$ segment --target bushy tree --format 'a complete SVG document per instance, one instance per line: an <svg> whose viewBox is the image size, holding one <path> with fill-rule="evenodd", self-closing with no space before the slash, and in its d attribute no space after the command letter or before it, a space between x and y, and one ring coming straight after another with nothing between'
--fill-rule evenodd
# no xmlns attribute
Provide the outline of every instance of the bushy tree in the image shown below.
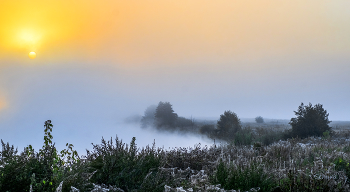
<svg viewBox="0 0 350 192"><path fill-rule="evenodd" d="M292 127L291 135L295 137L297 136L301 138L305 138L311 136L322 136L323 132L330 131L331 131L331 127L328 125L331 121L330 122L328 118L329 114L326 110L324 110L322 105L321 104L317 104L313 106L310 102L309 105L304 105L302 102L301 104L298 108L298 110L294 112L297 117L291 119L289 123Z"/></svg>
<svg viewBox="0 0 350 192"><path fill-rule="evenodd" d="M154 124L155 115L157 107L156 105L152 105L148 107L147 108L144 113L144 116L142 116L141 123L141 127L144 128L148 127L149 126L153 126Z"/></svg>
<svg viewBox="0 0 350 192"><path fill-rule="evenodd" d="M241 130L241 122L236 113L232 112L229 110L230 111L225 111L224 114L220 115L220 119L217 122L217 133L220 137L233 139L234 134L238 131Z"/></svg>
<svg viewBox="0 0 350 192"><path fill-rule="evenodd" d="M258 115L255 119L256 123L264 123L264 121L263 117L259 116Z"/></svg>
<svg viewBox="0 0 350 192"><path fill-rule="evenodd" d="M175 127L177 120L178 116L174 111L172 108L172 105L168 102L159 102L159 103L156 109L155 116L155 126L158 128L164 127L168 128L172 128Z"/></svg>

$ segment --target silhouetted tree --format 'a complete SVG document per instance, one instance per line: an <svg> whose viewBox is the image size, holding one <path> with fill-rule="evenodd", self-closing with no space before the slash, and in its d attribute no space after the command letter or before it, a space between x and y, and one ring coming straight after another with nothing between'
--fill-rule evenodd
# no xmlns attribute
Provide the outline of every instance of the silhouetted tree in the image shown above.
<svg viewBox="0 0 350 192"><path fill-rule="evenodd" d="M298 110L294 112L297 117L295 118L291 118L291 119L289 123L292 127L292 131L291 133L293 137L299 136L297 137L304 138L310 136L322 136L323 132L330 131L331 131L331 126L330 128L328 124L332 121L329 121L328 117L329 115L326 110L324 110L322 105L321 104L317 104L313 107L311 103L310 104L305 106L302 102L301 104L298 108Z"/></svg>
<svg viewBox="0 0 350 192"><path fill-rule="evenodd" d="M234 134L238 131L241 130L241 123L236 113L229 111L225 111L224 114L220 115L220 120L217 121L217 132L218 136L225 138L233 139Z"/></svg>
<svg viewBox="0 0 350 192"><path fill-rule="evenodd" d="M144 128L148 127L149 126L153 126L154 124L155 115L157 106L156 105L152 105L148 107L147 108L144 113L144 116L142 116L141 123L141 127Z"/></svg>
<svg viewBox="0 0 350 192"><path fill-rule="evenodd" d="M259 116L255 118L256 123L264 123L264 121L263 117Z"/></svg>
<svg viewBox="0 0 350 192"><path fill-rule="evenodd" d="M155 126L158 128L164 127L171 128L175 127L177 120L178 116L174 111L172 108L172 105L168 102L159 102L159 103L156 109L155 116Z"/></svg>

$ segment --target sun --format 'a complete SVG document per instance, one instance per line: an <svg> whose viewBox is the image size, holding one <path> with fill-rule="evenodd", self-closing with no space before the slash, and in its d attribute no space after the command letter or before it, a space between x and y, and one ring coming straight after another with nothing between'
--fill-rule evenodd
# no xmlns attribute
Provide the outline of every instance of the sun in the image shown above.
<svg viewBox="0 0 350 192"><path fill-rule="evenodd" d="M35 59L36 57L36 53L34 52L30 52L28 55L30 59Z"/></svg>

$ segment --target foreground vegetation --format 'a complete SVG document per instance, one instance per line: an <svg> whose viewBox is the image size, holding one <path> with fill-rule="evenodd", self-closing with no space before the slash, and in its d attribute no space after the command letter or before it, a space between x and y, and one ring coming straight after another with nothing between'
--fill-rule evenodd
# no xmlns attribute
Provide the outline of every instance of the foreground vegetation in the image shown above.
<svg viewBox="0 0 350 192"><path fill-rule="evenodd" d="M271 191L349 191L350 169L349 165L350 153L350 132L346 129L339 130L334 134L321 137L310 137L303 139L295 138L277 142L267 145L257 142L252 145L234 145L234 143L201 147L200 144L193 148L176 148L169 151L154 147L137 148L135 137L129 145L121 142L117 137L107 141L103 139L101 144L93 145L93 150L80 158L69 143L66 150L57 152L52 140L52 126L51 122L46 122L43 148L36 152L29 146L20 154L11 146L2 142L2 147L0 165L0 191L108 191L159 191Z"/></svg>
<svg viewBox="0 0 350 192"><path fill-rule="evenodd" d="M197 134L204 134L211 138L226 141L222 144L203 147L199 144L193 148L175 148L169 151L162 148L155 148L155 142L152 147L138 148L136 144L136 138L133 138L128 146L117 138L108 140L102 139L101 144L93 144L93 150L88 152L83 156L79 156L71 144L66 144L67 149L58 152L53 142L51 133L53 128L50 119L44 123L44 143L42 149L35 151L30 144L20 153L12 146L1 141L2 147L0 154L0 191L104 191L182 191L271 191L275 192L300 191L350 191L350 168L349 164L350 154L350 128L338 127L333 129L329 126L328 113L321 105L301 105L295 113L296 117L290 120L291 129L278 125L272 126L265 123L260 116L256 118L255 126L243 124L234 112L226 111L220 117L216 126L212 124L196 125L193 120L179 117L173 112L170 103L160 103L155 112L154 119L143 117L144 126L151 123L158 129L179 129L190 128L193 133L197 128Z"/></svg>

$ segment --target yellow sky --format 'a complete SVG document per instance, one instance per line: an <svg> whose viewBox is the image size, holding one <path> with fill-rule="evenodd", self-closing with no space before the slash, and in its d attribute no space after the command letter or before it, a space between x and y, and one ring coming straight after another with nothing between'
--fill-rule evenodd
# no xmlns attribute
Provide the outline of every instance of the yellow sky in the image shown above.
<svg viewBox="0 0 350 192"><path fill-rule="evenodd" d="M255 60L265 57L280 56L302 52L319 52L325 54L336 54L345 55L350 49L350 39L348 35L350 31L350 15L343 12L339 17L339 3L345 5L347 1L339 1L335 7L327 1L312 0L306 1L299 0L293 1L267 0L222 0L218 1L186 0L169 1L159 0L139 0L109 1L85 0L63 1L54 0L50 1L42 0L2 0L0 4L0 58L25 59L30 51L36 51L38 55L37 60L42 59L46 62L53 60L69 60L74 59L97 60L101 59L115 61L120 65L137 66L146 63L173 63L180 64L186 61L203 59L226 61L249 58Z"/></svg>

